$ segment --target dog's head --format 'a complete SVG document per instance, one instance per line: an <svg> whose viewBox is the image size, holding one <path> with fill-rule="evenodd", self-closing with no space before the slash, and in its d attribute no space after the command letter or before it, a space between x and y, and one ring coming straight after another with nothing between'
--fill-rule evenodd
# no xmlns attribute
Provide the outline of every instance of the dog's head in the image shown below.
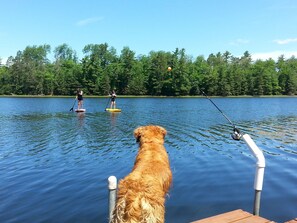
<svg viewBox="0 0 297 223"><path fill-rule="evenodd" d="M166 129L160 126L156 126L150 125L148 126L141 126L134 130L134 137L135 137L137 142L140 142L146 140L151 140L149 141L156 140L160 140L162 143L164 140L164 138L167 132Z"/></svg>

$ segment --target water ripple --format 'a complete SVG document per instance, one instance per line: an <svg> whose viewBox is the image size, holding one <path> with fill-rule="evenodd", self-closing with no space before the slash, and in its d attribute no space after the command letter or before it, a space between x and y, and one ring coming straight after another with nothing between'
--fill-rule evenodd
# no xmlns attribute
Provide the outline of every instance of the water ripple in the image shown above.
<svg viewBox="0 0 297 223"><path fill-rule="evenodd" d="M243 141L234 141L231 137L232 127L211 105L208 100L167 98L165 99L121 99L118 104L122 109L121 113L104 113L105 99L86 99L87 113L79 114L69 112L69 107L74 101L69 99L41 100L30 100L30 105L36 108L33 114L28 108L21 109L28 103L24 100L13 100L11 112L0 111L1 132L0 137L0 201L0 222L53 222L57 221L64 222L106 222L108 201L106 178L112 174L120 179L130 172L133 166L138 147L133 135L133 130L141 125L156 124L165 127L168 133L165 139L165 144L170 160L173 176L173 184L166 205L166 222L188 222L221 212L239 208L251 210L255 160ZM241 131L248 134L264 152L267 164L261 210L262 214L275 221L282 222L295 217L296 191L297 119L296 115L297 106L296 99L284 100L274 99L215 99L216 103L227 113ZM269 110L264 106L275 104ZM9 104L8 100L1 104ZM239 108L235 113L234 107Z"/></svg>

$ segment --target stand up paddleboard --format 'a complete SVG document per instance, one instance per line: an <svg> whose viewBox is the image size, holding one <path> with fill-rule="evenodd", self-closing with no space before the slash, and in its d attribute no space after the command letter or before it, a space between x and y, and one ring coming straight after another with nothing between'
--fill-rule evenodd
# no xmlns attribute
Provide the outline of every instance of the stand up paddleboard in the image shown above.
<svg viewBox="0 0 297 223"><path fill-rule="evenodd" d="M121 109L115 109L107 108L106 111L113 112L121 112Z"/></svg>
<svg viewBox="0 0 297 223"><path fill-rule="evenodd" d="M75 109L74 111L79 113L80 112L86 112L86 109Z"/></svg>

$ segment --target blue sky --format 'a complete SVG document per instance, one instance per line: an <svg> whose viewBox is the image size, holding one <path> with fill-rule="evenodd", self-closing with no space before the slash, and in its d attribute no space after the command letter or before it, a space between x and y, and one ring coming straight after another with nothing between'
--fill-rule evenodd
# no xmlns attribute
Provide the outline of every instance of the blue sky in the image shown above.
<svg viewBox="0 0 297 223"><path fill-rule="evenodd" d="M245 51L249 51L253 58L266 59L270 57L275 59L283 53L287 59L294 54L297 58L297 0L291 0L103 0L4 0L0 0L0 57L4 63L7 57L16 55L17 51L22 51L28 46L50 44L52 52L58 46L65 43L75 50L80 60L83 56L82 49L88 44L95 44L106 43L116 49L119 55L124 46L127 46L137 54L148 55L150 51L173 51L177 48L185 48L186 54L195 57L203 55L207 58L209 54L228 51L234 56L242 56Z"/></svg>

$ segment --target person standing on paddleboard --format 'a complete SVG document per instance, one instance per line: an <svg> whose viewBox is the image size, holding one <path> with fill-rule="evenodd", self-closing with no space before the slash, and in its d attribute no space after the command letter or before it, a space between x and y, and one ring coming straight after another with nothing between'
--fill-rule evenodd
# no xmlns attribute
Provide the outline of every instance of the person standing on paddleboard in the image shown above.
<svg viewBox="0 0 297 223"><path fill-rule="evenodd" d="M76 97L78 101L78 109L81 109L83 105L83 92L79 87L77 90L77 96Z"/></svg>
<svg viewBox="0 0 297 223"><path fill-rule="evenodd" d="M111 100L111 104L110 108L113 109L117 108L116 107L116 94L114 90L113 89L111 96L110 94Z"/></svg>

